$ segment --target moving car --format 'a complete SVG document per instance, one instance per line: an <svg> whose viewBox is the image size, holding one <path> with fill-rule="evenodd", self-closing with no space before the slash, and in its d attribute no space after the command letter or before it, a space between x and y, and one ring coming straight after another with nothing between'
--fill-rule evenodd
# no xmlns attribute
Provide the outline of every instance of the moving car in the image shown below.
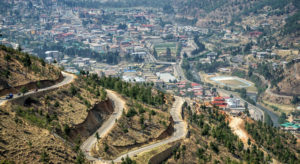
<svg viewBox="0 0 300 164"><path fill-rule="evenodd" d="M7 98L5 99L12 99L13 98L13 94L11 93L5 97Z"/></svg>

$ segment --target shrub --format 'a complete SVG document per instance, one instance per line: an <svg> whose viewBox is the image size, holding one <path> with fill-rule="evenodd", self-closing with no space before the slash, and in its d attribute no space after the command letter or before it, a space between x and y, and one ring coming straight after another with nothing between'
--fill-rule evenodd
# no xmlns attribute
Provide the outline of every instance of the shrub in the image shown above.
<svg viewBox="0 0 300 164"><path fill-rule="evenodd" d="M69 135L71 129L70 128L66 123L63 128L64 133L67 135Z"/></svg>
<svg viewBox="0 0 300 164"><path fill-rule="evenodd" d="M137 113L135 109L134 108L130 108L126 115L126 117L132 117L136 115Z"/></svg>

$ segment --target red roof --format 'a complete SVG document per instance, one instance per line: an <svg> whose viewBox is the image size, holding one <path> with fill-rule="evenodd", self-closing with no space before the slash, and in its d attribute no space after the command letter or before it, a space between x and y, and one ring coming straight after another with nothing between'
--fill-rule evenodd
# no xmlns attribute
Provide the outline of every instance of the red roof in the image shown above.
<svg viewBox="0 0 300 164"><path fill-rule="evenodd" d="M184 35L179 35L180 38L188 38Z"/></svg>
<svg viewBox="0 0 300 164"><path fill-rule="evenodd" d="M228 104L224 101L213 101L210 103L215 104Z"/></svg>
<svg viewBox="0 0 300 164"><path fill-rule="evenodd" d="M221 97L214 97L214 100L224 100L226 98L219 96Z"/></svg>
<svg viewBox="0 0 300 164"><path fill-rule="evenodd" d="M262 34L262 32L258 31L252 31L254 32L250 32L250 36L258 36Z"/></svg>
<svg viewBox="0 0 300 164"><path fill-rule="evenodd" d="M200 84L196 83L191 83L192 88L193 87L196 86L200 86Z"/></svg>
<svg viewBox="0 0 300 164"><path fill-rule="evenodd" d="M153 27L153 25L148 24L144 24L141 26L146 27Z"/></svg>
<svg viewBox="0 0 300 164"><path fill-rule="evenodd" d="M187 83L185 81L181 81L175 84L178 84L176 85L183 84L185 85Z"/></svg>
<svg viewBox="0 0 300 164"><path fill-rule="evenodd" d="M184 86L186 85L180 85L177 87L182 88L186 87Z"/></svg>
<svg viewBox="0 0 300 164"><path fill-rule="evenodd" d="M65 33L61 35L64 37L69 36L74 34L72 33Z"/></svg>
<svg viewBox="0 0 300 164"><path fill-rule="evenodd" d="M202 95L202 92L198 92L194 93L195 96L199 96Z"/></svg>

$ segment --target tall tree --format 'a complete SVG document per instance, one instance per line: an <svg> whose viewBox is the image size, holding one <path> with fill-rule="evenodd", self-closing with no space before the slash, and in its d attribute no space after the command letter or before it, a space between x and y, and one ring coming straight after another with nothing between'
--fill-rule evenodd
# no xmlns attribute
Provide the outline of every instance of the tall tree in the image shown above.
<svg viewBox="0 0 300 164"><path fill-rule="evenodd" d="M158 56L157 53L156 49L154 47L153 52L153 56L157 59Z"/></svg>
<svg viewBox="0 0 300 164"><path fill-rule="evenodd" d="M166 55L168 59L171 58L171 50L168 46L166 49Z"/></svg>

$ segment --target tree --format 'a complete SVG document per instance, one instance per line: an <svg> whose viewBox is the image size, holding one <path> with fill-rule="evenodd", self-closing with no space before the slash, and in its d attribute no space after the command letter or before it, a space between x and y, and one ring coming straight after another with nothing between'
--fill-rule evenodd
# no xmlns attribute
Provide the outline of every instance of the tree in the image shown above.
<svg viewBox="0 0 300 164"><path fill-rule="evenodd" d="M156 49L154 47L153 52L153 56L157 59L158 56L157 53Z"/></svg>
<svg viewBox="0 0 300 164"><path fill-rule="evenodd" d="M183 57L183 58L187 58L188 57L186 52L184 52Z"/></svg>
<svg viewBox="0 0 300 164"><path fill-rule="evenodd" d="M251 143L251 141L249 137L247 143L250 147Z"/></svg>
<svg viewBox="0 0 300 164"><path fill-rule="evenodd" d="M118 29L126 30L127 29L127 25L125 23L123 24L121 23L118 25Z"/></svg>
<svg viewBox="0 0 300 164"><path fill-rule="evenodd" d="M124 160L124 158L120 159L122 160L121 164L136 164L136 161L135 161L128 157L128 154Z"/></svg>
<svg viewBox="0 0 300 164"><path fill-rule="evenodd" d="M180 43L178 43L176 54L176 57L179 58L182 50L182 44Z"/></svg>
<svg viewBox="0 0 300 164"><path fill-rule="evenodd" d="M70 127L66 124L64 124L63 131L66 135L70 135L69 134L71 130Z"/></svg>
<svg viewBox="0 0 300 164"><path fill-rule="evenodd" d="M7 63L11 60L11 56L8 54L6 54L4 58Z"/></svg>
<svg viewBox="0 0 300 164"><path fill-rule="evenodd" d="M18 51L21 52L22 50L21 46L19 44L18 49Z"/></svg>
<svg viewBox="0 0 300 164"><path fill-rule="evenodd" d="M72 84L71 83L70 92L72 96L75 96L77 93L77 88Z"/></svg>
<svg viewBox="0 0 300 164"><path fill-rule="evenodd" d="M244 104L245 109L248 109L248 103L246 101Z"/></svg>
<svg viewBox="0 0 300 164"><path fill-rule="evenodd" d="M281 124L285 122L286 122L287 117L285 113L283 112L282 112L278 120L279 123Z"/></svg>
<svg viewBox="0 0 300 164"><path fill-rule="evenodd" d="M39 80L36 85L38 89L39 88L41 87L41 84Z"/></svg>
<svg viewBox="0 0 300 164"><path fill-rule="evenodd" d="M101 100L105 100L107 97L107 93L104 88L101 88Z"/></svg>
<svg viewBox="0 0 300 164"><path fill-rule="evenodd" d="M166 55L169 60L171 57L171 50L168 46L166 49Z"/></svg>
<svg viewBox="0 0 300 164"><path fill-rule="evenodd" d="M183 164L184 164L184 160L185 156L186 146L184 145L182 145L182 151L181 149L182 153L182 155L183 159L182 157L183 160Z"/></svg>
<svg viewBox="0 0 300 164"><path fill-rule="evenodd" d="M108 152L109 147L108 146L106 142L104 144L104 152Z"/></svg>
<svg viewBox="0 0 300 164"><path fill-rule="evenodd" d="M23 86L20 90L20 91L23 95L28 92L28 89L27 88Z"/></svg>
<svg viewBox="0 0 300 164"><path fill-rule="evenodd" d="M298 96L293 96L292 100L291 101L292 104L296 105L300 100Z"/></svg>
<svg viewBox="0 0 300 164"><path fill-rule="evenodd" d="M213 142L210 142L210 146L213 151L217 154L219 153L219 149L217 144Z"/></svg>
<svg viewBox="0 0 300 164"><path fill-rule="evenodd" d="M23 65L26 67L30 67L32 63L31 60L30 56L27 54L26 54L22 61L23 61Z"/></svg>
<svg viewBox="0 0 300 164"><path fill-rule="evenodd" d="M100 138L100 137L97 131L95 135L95 136L97 139L98 141Z"/></svg>
<svg viewBox="0 0 300 164"><path fill-rule="evenodd" d="M11 56L8 54L6 54L4 58L6 62L6 63L7 73L9 69L9 61L11 61ZM8 76L7 75L7 77L8 77Z"/></svg>
<svg viewBox="0 0 300 164"><path fill-rule="evenodd" d="M244 146L243 142L238 142L238 150L241 152L243 150Z"/></svg>
<svg viewBox="0 0 300 164"><path fill-rule="evenodd" d="M79 151L79 152L76 157L76 164L84 164L85 162L85 157L82 151Z"/></svg>
<svg viewBox="0 0 300 164"><path fill-rule="evenodd" d="M44 150L41 155L40 160L41 162L45 163L49 163L50 159L49 155L47 154L45 150Z"/></svg>

